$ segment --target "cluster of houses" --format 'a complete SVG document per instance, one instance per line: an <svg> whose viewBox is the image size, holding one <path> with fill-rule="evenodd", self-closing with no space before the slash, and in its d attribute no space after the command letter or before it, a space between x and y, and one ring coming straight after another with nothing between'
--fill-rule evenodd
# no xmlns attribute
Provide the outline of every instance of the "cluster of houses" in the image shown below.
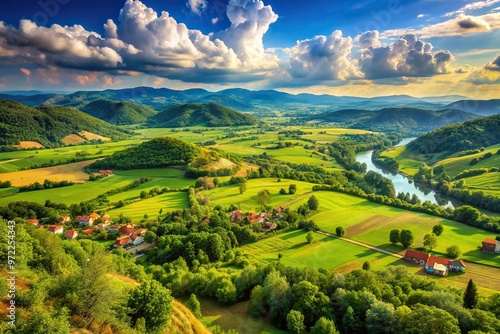
<svg viewBox="0 0 500 334"><path fill-rule="evenodd" d="M500 253L500 241L491 238L487 238L483 240L482 244L482 248L483 252L492 253L492 254L496 254Z"/></svg>
<svg viewBox="0 0 500 334"><path fill-rule="evenodd" d="M274 230L278 227L277 222L284 217L283 213L286 208L287 207L281 206L280 207L273 209L273 213L269 213L265 212L259 213L254 212L250 213L243 214L240 210L235 210L230 213L229 218L232 223L238 223L242 220L246 218L250 224L260 224L262 232L266 232Z"/></svg>
<svg viewBox="0 0 500 334"><path fill-rule="evenodd" d="M430 254L423 252L418 251L411 249L405 251L404 259L411 262L425 267L426 272L432 274L442 276L446 276L449 271L460 272L464 272L466 267L465 263L461 260L452 260L430 255Z"/></svg>
<svg viewBox="0 0 500 334"><path fill-rule="evenodd" d="M112 221L109 215L103 215L102 217L96 213L91 213L90 215L74 217L75 219L84 230L80 231L72 229L66 231L65 236L70 239L74 239L81 233L85 235L90 235L97 229L102 229L109 233L117 233L118 236L113 246L116 247L123 247L136 246L144 242L144 234L148 231L145 229L139 228L133 223L125 225L112 225ZM27 222L37 227L44 228L49 232L55 234L64 234L64 227L60 225L39 226L39 219L26 219ZM59 225L73 221L70 216L62 216L57 221Z"/></svg>

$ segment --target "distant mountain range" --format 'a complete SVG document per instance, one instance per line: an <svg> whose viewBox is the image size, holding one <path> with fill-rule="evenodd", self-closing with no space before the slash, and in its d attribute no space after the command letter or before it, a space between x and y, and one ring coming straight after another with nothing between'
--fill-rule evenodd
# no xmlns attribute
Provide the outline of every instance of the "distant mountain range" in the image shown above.
<svg viewBox="0 0 500 334"><path fill-rule="evenodd" d="M0 98L14 100L30 106L47 105L64 105L80 108L89 103L101 99L131 102L146 105L158 111L162 110L171 105L181 103L216 103L240 111L251 111L256 112L274 109L283 111L296 110L298 105L307 105L316 107L309 110L313 112L325 111L320 106L327 107L331 110L337 110L352 107L363 109L375 109L388 106L397 107L411 104L415 108L438 109L442 108L451 102L468 99L463 96L453 95L434 97L417 98L407 95L397 95L367 98L347 96L319 95L304 93L295 95L274 90L263 90L255 91L238 88L222 90L217 92L212 92L202 89L175 90L164 88L136 87L126 89L95 91L81 91L69 94L50 93L30 94L26 92L9 92L17 94L7 94L0 92ZM36 90L30 93L38 93Z"/></svg>
<svg viewBox="0 0 500 334"><path fill-rule="evenodd" d="M214 103L203 104L195 103L177 104L167 108L166 110L151 117L148 122L148 125L154 127L173 127L196 126L208 126L212 127L221 126L229 126L250 125L258 123L258 119L254 117Z"/></svg>
<svg viewBox="0 0 500 334"><path fill-rule="evenodd" d="M446 125L458 123L476 118L479 116L456 109L432 110L405 107L407 108L385 108L377 110L351 109L347 109L320 114L308 117L312 121L318 121L338 124L340 126L386 132L397 132L409 134L418 134L430 131Z"/></svg>

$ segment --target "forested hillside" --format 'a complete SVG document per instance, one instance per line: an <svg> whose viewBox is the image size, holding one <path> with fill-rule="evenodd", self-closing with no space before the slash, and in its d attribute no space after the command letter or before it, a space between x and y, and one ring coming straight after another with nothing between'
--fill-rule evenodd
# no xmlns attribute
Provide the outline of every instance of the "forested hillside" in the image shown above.
<svg viewBox="0 0 500 334"><path fill-rule="evenodd" d="M87 131L114 139L125 139L130 134L128 132L73 108L64 107L48 106L33 108L24 105L20 103L7 100L0 100L0 145L12 145L17 144L21 141L36 141L45 146L51 146L52 144L59 143L61 139L70 134L75 134L81 131Z"/></svg>
<svg viewBox="0 0 500 334"><path fill-rule="evenodd" d="M155 127L173 127L196 126L227 126L250 125L258 123L258 120L254 117L214 103L203 104L193 103L187 104L179 104L171 106L164 111L150 118L149 125Z"/></svg>
<svg viewBox="0 0 500 334"><path fill-rule="evenodd" d="M428 133L421 136L409 144L408 147L411 151L424 154L445 152L452 153L478 148L485 147L500 143L500 114L488 117L469 121L459 124L447 126Z"/></svg>
<svg viewBox="0 0 500 334"><path fill-rule="evenodd" d="M120 169L124 170L133 169L153 168L177 165L185 165L192 161L201 153L201 149L194 145L175 138L167 137L160 137L125 150L117 152L110 156L98 161L91 165L91 168L102 169Z"/></svg>
<svg viewBox="0 0 500 334"><path fill-rule="evenodd" d="M146 122L148 118L156 114L154 110L146 106L134 103L122 101L115 101L104 99L99 99L87 104L79 109L90 115L112 124L121 125L137 124Z"/></svg>
<svg viewBox="0 0 500 334"><path fill-rule="evenodd" d="M450 124L458 123L478 117L460 110L452 109L440 110L438 111L414 108L385 108L378 110L348 109L330 112L310 117L311 119L337 123L341 125L353 128L368 129L373 131L392 132L397 132L407 134L413 134L422 133Z"/></svg>

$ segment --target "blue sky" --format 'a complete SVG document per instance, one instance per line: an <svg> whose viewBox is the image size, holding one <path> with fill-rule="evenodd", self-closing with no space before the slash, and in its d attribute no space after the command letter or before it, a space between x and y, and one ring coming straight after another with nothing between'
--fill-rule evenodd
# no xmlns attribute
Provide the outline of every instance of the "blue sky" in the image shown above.
<svg viewBox="0 0 500 334"><path fill-rule="evenodd" d="M0 4L0 90L36 89L41 90L77 90L119 88L141 85L179 89L198 87L214 90L235 87L254 89L276 89L295 93L304 92L362 96L405 94L420 96L458 94L478 98L497 97L500 90L500 0L471 1L403 0L327 1L237 0L4 0Z"/></svg>

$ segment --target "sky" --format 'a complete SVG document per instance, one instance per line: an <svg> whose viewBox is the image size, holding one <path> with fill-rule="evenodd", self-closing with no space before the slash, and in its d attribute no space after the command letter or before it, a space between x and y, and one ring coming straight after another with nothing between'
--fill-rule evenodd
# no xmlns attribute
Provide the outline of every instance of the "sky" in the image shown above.
<svg viewBox="0 0 500 334"><path fill-rule="evenodd" d="M203 88L212 91L236 87L251 89L274 89L291 93L309 93L368 97L403 94L419 97L430 96L459 95L477 99L500 98L500 0L471 1L425 0L319 0L315 1L271 0L1 0L0 5L0 91L21 90L66 91L115 89L138 86L165 87L173 89Z"/></svg>

